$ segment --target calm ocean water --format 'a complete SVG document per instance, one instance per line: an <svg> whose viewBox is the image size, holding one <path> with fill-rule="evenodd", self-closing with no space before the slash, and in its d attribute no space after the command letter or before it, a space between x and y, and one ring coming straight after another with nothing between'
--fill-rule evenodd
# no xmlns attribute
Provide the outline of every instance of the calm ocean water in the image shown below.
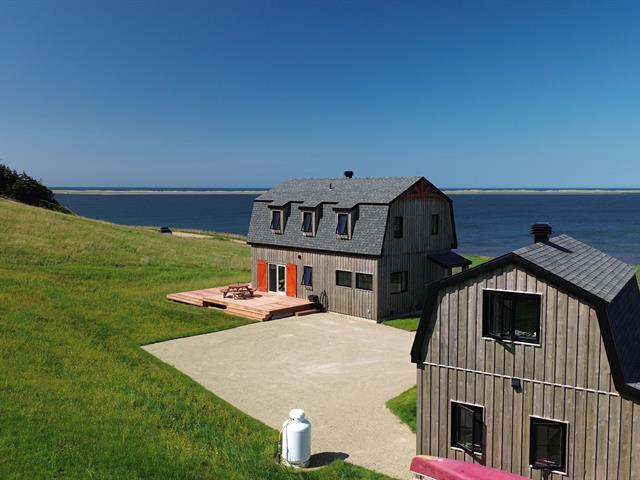
<svg viewBox="0 0 640 480"><path fill-rule="evenodd" d="M459 252L473 254L496 256L530 243L529 226L536 221L547 221L553 225L554 233L566 233L627 262L640 264L640 194L522 194L477 194L452 194L459 241ZM57 199L64 205L80 215L121 224L134 225L165 226L237 233L246 235L254 195L70 195L58 194Z"/></svg>

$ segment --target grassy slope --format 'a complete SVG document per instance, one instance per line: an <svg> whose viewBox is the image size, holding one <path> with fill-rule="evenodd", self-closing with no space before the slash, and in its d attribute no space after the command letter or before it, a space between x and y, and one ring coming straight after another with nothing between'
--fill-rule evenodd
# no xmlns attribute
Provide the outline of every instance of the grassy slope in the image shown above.
<svg viewBox="0 0 640 480"><path fill-rule="evenodd" d="M183 239L159 235L140 228L122 227L46 211L0 199L0 432L0 478L150 478L271 479L288 478L294 475L270 461L278 433L239 411L139 348L140 344L240 326L247 322L220 312L179 305L164 300L165 293L249 279L249 248L222 236L209 240ZM303 475L311 479L382 478L370 472L338 461L321 471Z"/></svg>
<svg viewBox="0 0 640 480"><path fill-rule="evenodd" d="M385 321L385 325L391 326L397 328L409 331L416 331L417 329L420 318L419 316L407 316ZM490 259L490 257L467 255L464 256L472 262L471 267L476 266L485 262Z"/></svg>

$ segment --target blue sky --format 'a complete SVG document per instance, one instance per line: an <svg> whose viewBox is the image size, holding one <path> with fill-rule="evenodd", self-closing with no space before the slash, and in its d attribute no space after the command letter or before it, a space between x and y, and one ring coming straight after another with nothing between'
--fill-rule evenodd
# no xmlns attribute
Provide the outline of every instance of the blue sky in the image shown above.
<svg viewBox="0 0 640 480"><path fill-rule="evenodd" d="M153 186L200 187L269 186L287 177L334 176L349 168L359 176L424 175L441 187L640 187L640 3L469 1L426 2L236 1L222 2L0 1L0 161L57 186Z"/></svg>

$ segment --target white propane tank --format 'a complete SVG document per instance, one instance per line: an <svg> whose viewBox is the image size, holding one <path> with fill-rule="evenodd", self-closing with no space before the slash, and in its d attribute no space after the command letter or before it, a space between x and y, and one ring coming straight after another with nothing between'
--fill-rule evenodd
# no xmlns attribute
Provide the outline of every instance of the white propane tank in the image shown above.
<svg viewBox="0 0 640 480"><path fill-rule="evenodd" d="M281 457L284 464L289 465L295 468L307 467L311 456L311 425L309 421L305 416L305 412L301 409L292 409L289 413L289 418L283 423L282 430Z"/></svg>

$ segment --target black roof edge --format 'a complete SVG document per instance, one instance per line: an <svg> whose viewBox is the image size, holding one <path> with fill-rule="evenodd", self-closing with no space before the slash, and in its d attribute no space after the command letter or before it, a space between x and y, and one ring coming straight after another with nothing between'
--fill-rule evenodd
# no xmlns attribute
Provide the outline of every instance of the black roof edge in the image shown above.
<svg viewBox="0 0 640 480"><path fill-rule="evenodd" d="M598 317L598 321L608 360L609 358L610 368L615 388L623 396L631 398L635 400L640 400L640 391L626 383L620 362L616 350L608 312L608 303L605 303L595 310ZM638 282L634 274L625 285L625 287L632 282Z"/></svg>
<svg viewBox="0 0 640 480"><path fill-rule="evenodd" d="M439 293L445 287L462 282L507 264L513 264L524 268L536 276L544 279L556 285L560 288L585 300L592 305L596 312L606 354L609 361L612 377L616 390L623 396L636 400L640 400L640 391L625 382L621 366L616 352L607 309L609 303L585 290L512 252L511 252L473 268L428 284L425 304L411 350L411 363L421 364L424 358L423 351L426 340L425 336L427 331L429 320ZM635 275L630 278L629 282L636 281Z"/></svg>
<svg viewBox="0 0 640 480"><path fill-rule="evenodd" d="M432 261L442 267L447 268L457 267L464 266L468 266L472 264L472 261L455 252L449 251L445 253L452 254L461 258L459 262L453 265L443 263L438 260L438 254L429 254L427 257L428 260Z"/></svg>

